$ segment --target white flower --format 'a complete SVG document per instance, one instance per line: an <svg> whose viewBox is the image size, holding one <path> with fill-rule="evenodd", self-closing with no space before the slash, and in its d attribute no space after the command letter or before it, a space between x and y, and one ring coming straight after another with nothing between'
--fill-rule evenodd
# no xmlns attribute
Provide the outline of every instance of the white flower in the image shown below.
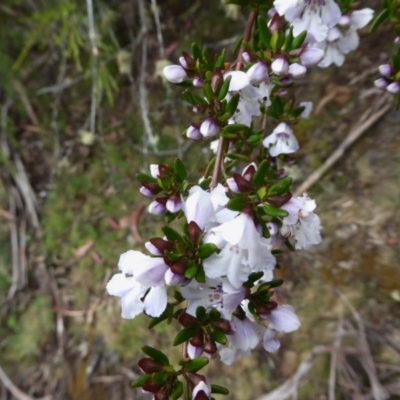
<svg viewBox="0 0 400 400"><path fill-rule="evenodd" d="M285 16L286 20L290 22L293 28L293 34L296 36L302 32L307 31L310 40L319 42L325 39L329 28L335 26L338 22L341 16L341 12L339 7L334 0L274 0L274 7L281 16Z"/></svg>
<svg viewBox="0 0 400 400"><path fill-rule="evenodd" d="M205 382L204 381L200 381L194 388L192 394L192 400L195 400L198 394L202 392L203 392L205 396L209 399L211 398L211 389L209 385ZM204 396L202 396L201 399L204 399Z"/></svg>
<svg viewBox="0 0 400 400"><path fill-rule="evenodd" d="M288 61L285 58L281 57L277 57L271 64L271 69L273 72L275 74L279 76L286 75L289 71L289 65Z"/></svg>
<svg viewBox="0 0 400 400"><path fill-rule="evenodd" d="M220 279L206 279L206 283L199 283L194 280L186 286L182 288L181 293L188 301L187 314L195 315L197 307L202 306L206 308L206 309L215 308L221 313L222 317L228 320L232 319L232 313L241 302L242 302L246 295L246 289L242 287L236 289L229 283L227 279L222 278Z"/></svg>
<svg viewBox="0 0 400 400"><path fill-rule="evenodd" d="M245 72L241 71L229 71L224 74L224 79L225 79L230 76L231 78L229 86L229 91L237 91L241 90L250 84L249 78L247 74Z"/></svg>
<svg viewBox="0 0 400 400"><path fill-rule="evenodd" d="M251 67L249 69L246 73L249 79L251 85L258 85L263 82L267 80L268 76L268 70L267 66L263 63L261 62L257 62Z"/></svg>
<svg viewBox="0 0 400 400"><path fill-rule="evenodd" d="M264 146L269 149L271 156L275 157L281 154L289 154L294 152L299 149L299 144L290 127L286 123L282 122L273 130L272 134L265 138L263 142Z"/></svg>
<svg viewBox="0 0 400 400"><path fill-rule="evenodd" d="M200 132L203 136L207 138L210 137L217 135L219 133L220 129L218 125L215 120L211 118L207 118L201 123L200 128Z"/></svg>
<svg viewBox="0 0 400 400"><path fill-rule="evenodd" d="M274 331L271 329L267 328L264 333L263 340L263 346L265 350L269 352L273 352L277 351L280 347L280 343L279 340L275 339L274 336Z"/></svg>

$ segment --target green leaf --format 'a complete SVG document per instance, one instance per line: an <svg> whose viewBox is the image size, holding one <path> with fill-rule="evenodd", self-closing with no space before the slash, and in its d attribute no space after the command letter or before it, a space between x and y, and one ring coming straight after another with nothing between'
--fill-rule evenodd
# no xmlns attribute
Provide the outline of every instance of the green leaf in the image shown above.
<svg viewBox="0 0 400 400"><path fill-rule="evenodd" d="M211 385L211 393L216 394L227 395L229 394L229 390L226 388L218 385L212 384Z"/></svg>
<svg viewBox="0 0 400 400"><path fill-rule="evenodd" d="M269 196L285 194L288 190L292 182L292 178L290 177L285 177L275 184L271 186L268 190L268 194Z"/></svg>
<svg viewBox="0 0 400 400"><path fill-rule="evenodd" d="M307 35L307 31L302 31L300 34L295 37L294 38L291 44L291 49L299 49L302 45Z"/></svg>
<svg viewBox="0 0 400 400"><path fill-rule="evenodd" d="M172 228L168 226L164 226L163 228L162 226L162 230L166 237L167 237L168 241L172 242L177 241L181 243L183 242L183 239L181 235L176 231Z"/></svg>
<svg viewBox="0 0 400 400"><path fill-rule="evenodd" d="M188 266L186 269L184 274L186 278L191 279L195 277L199 267L199 265L193 261L192 261L190 262L189 262Z"/></svg>
<svg viewBox="0 0 400 400"><path fill-rule="evenodd" d="M247 204L247 202L245 198L243 197L235 197L237 198L230 199L227 204L226 207L231 210L234 211L242 211L245 207Z"/></svg>
<svg viewBox="0 0 400 400"><path fill-rule="evenodd" d="M209 257L214 254L217 250L217 248L214 244L210 243L204 243L200 245L199 249L198 254L201 259L205 259Z"/></svg>
<svg viewBox="0 0 400 400"><path fill-rule="evenodd" d="M183 383L180 381L178 379L174 385L173 389L168 398L168 400L177 400L182 396L184 387L183 388Z"/></svg>
<svg viewBox="0 0 400 400"><path fill-rule="evenodd" d="M166 382L167 376L165 373L166 372L155 372L157 373L153 373L152 378L153 382L158 385L162 385Z"/></svg>
<svg viewBox="0 0 400 400"><path fill-rule="evenodd" d="M153 176L143 173L138 173L136 176L139 181L142 182L147 182L156 183L157 181L157 179L152 177Z"/></svg>
<svg viewBox="0 0 400 400"><path fill-rule="evenodd" d="M210 104L214 99L214 93L212 89L210 84L208 83L204 83L203 88L203 94L204 96Z"/></svg>
<svg viewBox="0 0 400 400"><path fill-rule="evenodd" d="M255 282L260 279L261 279L264 274L264 272L260 271L261 272L256 272L252 273L249 275L247 280L244 284L244 286L249 287L253 286L254 282Z"/></svg>
<svg viewBox="0 0 400 400"><path fill-rule="evenodd" d="M202 55L201 51L199 47L196 43L192 43L191 49L192 51L192 55L195 60L202 59Z"/></svg>
<svg viewBox="0 0 400 400"><path fill-rule="evenodd" d="M209 360L205 357L198 357L183 364L184 369L189 372L194 373L195 373L206 366L209 362Z"/></svg>
<svg viewBox="0 0 400 400"><path fill-rule="evenodd" d="M224 127L224 131L226 132L233 133L238 133L244 131L245 131L248 129L247 126L240 124L231 124L233 125L228 125Z"/></svg>
<svg viewBox="0 0 400 400"><path fill-rule="evenodd" d="M247 162L249 161L249 157L245 156L241 154L235 153L227 153L226 156L227 157L233 160L237 160Z"/></svg>
<svg viewBox="0 0 400 400"><path fill-rule="evenodd" d="M189 104L193 105L206 104L205 100L203 97L199 96L193 92L187 89L182 93L182 96L186 102L187 101Z"/></svg>
<svg viewBox="0 0 400 400"><path fill-rule="evenodd" d="M268 291L269 289L281 286L283 284L283 280L281 279L277 280L275 280L268 282L262 284L258 287L257 292Z"/></svg>
<svg viewBox="0 0 400 400"><path fill-rule="evenodd" d="M291 28L289 32L287 35L284 39L284 44L283 42L282 50L290 49L293 39L293 33Z"/></svg>
<svg viewBox="0 0 400 400"><path fill-rule="evenodd" d="M375 31L379 25L381 25L385 19L386 20L389 16L390 14L390 10L388 9L384 9L376 18L371 25L369 32L371 33Z"/></svg>
<svg viewBox="0 0 400 400"><path fill-rule="evenodd" d="M200 321L204 319L206 315L206 311L204 307L202 306L198 306L196 310L196 318Z"/></svg>
<svg viewBox="0 0 400 400"><path fill-rule="evenodd" d="M142 387L149 378L151 378L152 374L145 374L136 379L132 384L132 386L136 388L141 387Z"/></svg>
<svg viewBox="0 0 400 400"><path fill-rule="evenodd" d="M264 182L266 175L270 168L269 162L267 160L263 160L259 165L256 172L253 177L253 182L257 187L261 186Z"/></svg>
<svg viewBox="0 0 400 400"><path fill-rule="evenodd" d="M183 163L180 159L176 158L174 162L174 172L175 174L181 182L186 179L187 175L186 169Z"/></svg>
<svg viewBox="0 0 400 400"><path fill-rule="evenodd" d="M211 308L209 312L209 317L213 320L219 320L221 317L221 313L216 309L215 308Z"/></svg>
<svg viewBox="0 0 400 400"><path fill-rule="evenodd" d="M205 272L203 267L201 266L200 266L197 271L195 278L197 282L202 283L206 282L205 281Z"/></svg>
<svg viewBox="0 0 400 400"><path fill-rule="evenodd" d="M170 306L169 304L162 314L158 317L153 317L151 321L148 326L149 329L151 329L168 318L170 314ZM173 310L173 307L172 308Z"/></svg>
<svg viewBox="0 0 400 400"><path fill-rule="evenodd" d="M159 363L164 366L170 365L169 359L167 357L164 353L152 347L148 346L143 346L142 349L143 353L144 353Z"/></svg>
<svg viewBox="0 0 400 400"><path fill-rule="evenodd" d="M223 49L221 53L217 59L214 67L217 68L226 69L224 68L225 56L225 49Z"/></svg>
<svg viewBox="0 0 400 400"><path fill-rule="evenodd" d="M273 51L275 52L277 51L279 47L279 43L280 33L279 31L275 31L271 38L270 43L270 45Z"/></svg>
<svg viewBox="0 0 400 400"><path fill-rule="evenodd" d="M225 334L218 329L214 329L214 330L211 334L212 337L216 342L221 344L224 345L227 343L227 339Z"/></svg>
<svg viewBox="0 0 400 400"><path fill-rule="evenodd" d="M274 217L285 217L288 215L288 211L282 209L269 205L264 205L262 208L267 215Z"/></svg>
<svg viewBox="0 0 400 400"><path fill-rule="evenodd" d="M240 97L239 93L235 93L231 98L227 104L226 107L226 112L230 114L231 117L235 112L236 112L240 98Z"/></svg>
<svg viewBox="0 0 400 400"><path fill-rule="evenodd" d="M196 333L198 330L198 328L196 327L189 327L181 330L175 337L173 343L174 346L176 346L185 342L192 338Z"/></svg>
<svg viewBox="0 0 400 400"><path fill-rule="evenodd" d="M258 23L259 33L260 39L265 48L269 48L269 46L271 39L271 34L269 29L267 23L266 19L259 15L258 19Z"/></svg>
<svg viewBox="0 0 400 400"><path fill-rule="evenodd" d="M398 72L400 69L400 55L396 54L392 56L392 62L394 67Z"/></svg>
<svg viewBox="0 0 400 400"><path fill-rule="evenodd" d="M227 95L229 88L230 82L232 78L231 76L228 76L224 81L221 87L218 92L217 96L217 100L220 101L225 98L226 94Z"/></svg>

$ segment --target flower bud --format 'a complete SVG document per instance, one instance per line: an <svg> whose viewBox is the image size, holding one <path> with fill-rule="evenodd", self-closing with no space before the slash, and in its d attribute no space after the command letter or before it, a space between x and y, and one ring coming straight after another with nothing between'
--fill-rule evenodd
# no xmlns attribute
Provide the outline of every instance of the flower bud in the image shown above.
<svg viewBox="0 0 400 400"><path fill-rule="evenodd" d="M258 85L263 82L268 78L268 70L267 66L263 63L262 62L258 62L252 66L247 72L247 75L251 84L254 85Z"/></svg>
<svg viewBox="0 0 400 400"><path fill-rule="evenodd" d="M389 92L393 94L398 94L400 91L400 82L397 82L397 81L388 85L386 89Z"/></svg>
<svg viewBox="0 0 400 400"><path fill-rule="evenodd" d="M188 77L185 70L179 65L172 65L164 67L163 72L164 76L169 82L174 83L180 83L187 79Z"/></svg>
<svg viewBox="0 0 400 400"><path fill-rule="evenodd" d="M188 231L189 237L192 242L196 244L199 241L203 234L203 231L198 225L195 221L190 221L190 222L188 225Z"/></svg>
<svg viewBox="0 0 400 400"><path fill-rule="evenodd" d="M218 92L222 85L224 81L224 78L219 68L215 68L211 79L211 87L213 92L216 93Z"/></svg>
<svg viewBox="0 0 400 400"><path fill-rule="evenodd" d="M194 87L199 87L197 88L203 87L204 83L204 81L201 77L197 76L196 75L193 79L192 83Z"/></svg>
<svg viewBox="0 0 400 400"><path fill-rule="evenodd" d="M249 63L251 62L251 58L249 53L247 52L243 52L242 55L242 57L245 63Z"/></svg>
<svg viewBox="0 0 400 400"><path fill-rule="evenodd" d="M384 90L382 89L386 89L389 83L385 78L379 78L374 81L374 85L378 88Z"/></svg>
<svg viewBox="0 0 400 400"><path fill-rule="evenodd" d="M289 65L288 61L284 58L282 57L278 57L272 62L271 67L272 70L275 75L281 76L287 74L289 69Z"/></svg>
<svg viewBox="0 0 400 400"><path fill-rule="evenodd" d="M192 400L206 400L211 399L211 391L209 385L208 385L204 382L199 382L194 388L192 394Z"/></svg>
<svg viewBox="0 0 400 400"><path fill-rule="evenodd" d="M153 178L156 178L160 176L160 170L159 165L153 164L151 164L150 167L150 173Z"/></svg>
<svg viewBox="0 0 400 400"><path fill-rule="evenodd" d="M229 189L231 191L234 193L238 193L240 192L239 188L234 179L235 178L229 177L231 178L226 179L226 182Z"/></svg>
<svg viewBox="0 0 400 400"><path fill-rule="evenodd" d="M157 247L152 244L151 241L149 241L145 243L145 245L146 249L153 255L159 256L162 255L162 252L159 251Z"/></svg>
<svg viewBox="0 0 400 400"><path fill-rule="evenodd" d="M192 359L197 358L201 356L203 352L203 347L200 347L194 346L189 342L187 346L187 353L190 359Z"/></svg>
<svg viewBox="0 0 400 400"><path fill-rule="evenodd" d="M156 215L165 215L167 211L167 209L165 205L156 200L151 203L150 204L148 208L149 213Z"/></svg>
<svg viewBox="0 0 400 400"><path fill-rule="evenodd" d="M396 44L400 44L400 35L398 38L397 36L394 40L395 45Z"/></svg>
<svg viewBox="0 0 400 400"><path fill-rule="evenodd" d="M347 15L342 15L339 20L338 23L341 27L347 27L349 26L351 21L349 16Z"/></svg>
<svg viewBox="0 0 400 400"><path fill-rule="evenodd" d="M139 190L142 195L146 197L150 197L148 198L154 197L154 195L150 190L143 186L139 188Z"/></svg>
<svg viewBox="0 0 400 400"><path fill-rule="evenodd" d="M275 13L270 21L268 25L270 31L273 35L276 31L282 30L283 26L283 20L281 16L277 13Z"/></svg>
<svg viewBox="0 0 400 400"><path fill-rule="evenodd" d="M174 274L181 275L183 276L186 270L186 266L187 266L185 261L181 259L181 260L178 261L171 265L171 270Z"/></svg>
<svg viewBox="0 0 400 400"><path fill-rule="evenodd" d="M199 140L203 138L202 134L201 134L199 129L193 125L192 125L187 129L186 134L186 136L190 139L195 140Z"/></svg>
<svg viewBox="0 0 400 400"><path fill-rule="evenodd" d="M168 200L167 199L166 206L167 210L171 213L175 213L181 210L182 208L182 200L179 194L172 194Z"/></svg>
<svg viewBox="0 0 400 400"><path fill-rule="evenodd" d="M161 364L158 363L158 362L151 358L142 358L138 363L138 365L143 372L147 374L149 374L162 371L163 368Z"/></svg>
<svg viewBox="0 0 400 400"><path fill-rule="evenodd" d="M220 130L219 126L218 125L215 121L215 120L211 118L207 118L207 119L203 121L200 127L200 131L203 136L209 138L207 137L212 137L218 134Z"/></svg>
<svg viewBox="0 0 400 400"><path fill-rule="evenodd" d="M294 78L302 78L306 75L307 69L306 67L297 63L294 63L289 66L289 74Z"/></svg>
<svg viewBox="0 0 400 400"><path fill-rule="evenodd" d="M165 281L168 286L176 286L181 285L187 281L187 280L183 275L179 275L172 272L171 269L168 269L165 273L164 277Z"/></svg>
<svg viewBox="0 0 400 400"><path fill-rule="evenodd" d="M279 81L282 86L288 86L292 84L293 83L292 79L288 76L283 76L285 77L280 78Z"/></svg>
<svg viewBox="0 0 400 400"><path fill-rule="evenodd" d="M300 54L299 56L301 64L306 67L317 65L324 57L325 54L323 50L317 48L311 47L306 47Z"/></svg>
<svg viewBox="0 0 400 400"><path fill-rule="evenodd" d="M216 344L216 342L209 336L207 336L204 343L204 347L203 349L206 357L209 358L214 358L216 355L218 350Z"/></svg>
<svg viewBox="0 0 400 400"><path fill-rule="evenodd" d="M393 67L389 64L384 64L379 66L379 71L382 76L386 77L390 77L394 72Z"/></svg>
<svg viewBox="0 0 400 400"><path fill-rule="evenodd" d="M159 237L150 238L149 243L154 247L149 246L148 248L147 243L145 245L148 250L154 255L159 255L163 254L167 251L171 250L173 247L172 243L169 242ZM153 250L153 247L156 249L156 251ZM158 252L159 254L156 253Z"/></svg>

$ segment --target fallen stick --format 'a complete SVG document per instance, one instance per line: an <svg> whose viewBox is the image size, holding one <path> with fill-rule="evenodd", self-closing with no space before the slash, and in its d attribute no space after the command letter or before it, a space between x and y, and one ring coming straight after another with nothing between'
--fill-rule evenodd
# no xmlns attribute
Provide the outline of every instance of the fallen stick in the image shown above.
<svg viewBox="0 0 400 400"><path fill-rule="evenodd" d="M375 123L389 111L393 108L393 102L391 97L384 96L377 101L377 104L383 102L382 107L363 122L363 115L358 123L346 138L324 163L321 167L314 171L300 186L294 193L294 196L298 196L304 193L317 182L318 182L323 175L342 157L347 149L365 132Z"/></svg>

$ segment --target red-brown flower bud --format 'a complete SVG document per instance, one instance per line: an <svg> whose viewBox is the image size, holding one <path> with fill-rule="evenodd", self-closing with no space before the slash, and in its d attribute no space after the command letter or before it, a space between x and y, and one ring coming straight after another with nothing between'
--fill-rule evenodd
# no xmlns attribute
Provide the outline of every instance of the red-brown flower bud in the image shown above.
<svg viewBox="0 0 400 400"><path fill-rule="evenodd" d="M162 371L163 368L161 364L158 363L158 362L151 358L143 358L138 362L138 366L141 368L144 373L149 374Z"/></svg>
<svg viewBox="0 0 400 400"><path fill-rule="evenodd" d="M203 234L203 232L200 227L199 227L195 221L191 221L188 225L188 230L189 236L191 241L196 244L200 239Z"/></svg>
<svg viewBox="0 0 400 400"><path fill-rule="evenodd" d="M192 345L196 347L203 347L204 345L204 336L203 331L197 331L194 336L189 340Z"/></svg>
<svg viewBox="0 0 400 400"><path fill-rule="evenodd" d="M178 275L184 275L186 268L187 264L184 260L180 260L172 264L170 268L172 272Z"/></svg>

